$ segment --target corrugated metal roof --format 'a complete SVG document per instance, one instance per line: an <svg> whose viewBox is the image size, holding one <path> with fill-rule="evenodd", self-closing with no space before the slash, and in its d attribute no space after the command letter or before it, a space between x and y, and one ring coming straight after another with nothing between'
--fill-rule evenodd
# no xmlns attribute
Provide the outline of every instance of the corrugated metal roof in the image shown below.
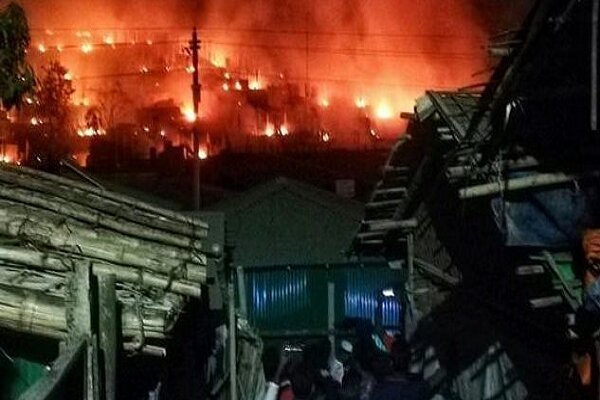
<svg viewBox="0 0 600 400"><path fill-rule="evenodd" d="M284 178L279 178L271 182L252 189L234 198L215 205L211 209L225 212L226 218L227 244L233 248L232 257L235 264L246 266L302 265L343 263L348 260L344 252L350 247L356 227L363 217L363 206L358 202L341 198L333 194L302 183Z"/></svg>

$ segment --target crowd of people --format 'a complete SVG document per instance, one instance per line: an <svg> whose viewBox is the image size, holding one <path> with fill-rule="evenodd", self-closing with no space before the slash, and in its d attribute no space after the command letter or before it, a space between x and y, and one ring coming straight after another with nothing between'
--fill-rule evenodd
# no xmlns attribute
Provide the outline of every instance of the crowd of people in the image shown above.
<svg viewBox="0 0 600 400"><path fill-rule="evenodd" d="M383 331L377 329L367 320L354 319L345 321L345 327L349 333L346 339L337 341L335 348L327 338L307 345L286 345L281 348L279 364L268 385L264 400L410 400L425 399L428 393L427 385L420 377L409 374L410 350L402 336L387 337Z"/></svg>

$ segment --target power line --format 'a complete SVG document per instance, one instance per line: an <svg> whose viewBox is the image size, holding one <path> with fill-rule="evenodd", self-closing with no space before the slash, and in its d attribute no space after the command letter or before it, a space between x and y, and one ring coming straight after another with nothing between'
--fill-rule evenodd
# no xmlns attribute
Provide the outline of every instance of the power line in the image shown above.
<svg viewBox="0 0 600 400"><path fill-rule="evenodd" d="M268 34L283 35L304 35L308 32L310 35L325 36L375 37L392 38L420 38L443 39L453 40L460 39L475 39L487 42L488 37L482 36L454 35L435 33L411 33L389 32L371 32L367 33L347 31L292 29L281 30L277 29L251 28L211 27L206 27L199 29L199 33L214 32L227 32ZM178 32L187 33L190 29L179 27L106 27L84 28L40 28L36 27L29 30L36 32L109 32Z"/></svg>
<svg viewBox="0 0 600 400"><path fill-rule="evenodd" d="M362 48L358 47L354 48L342 48L318 46L312 46L309 51L316 53L346 56L404 58L416 58L425 57L446 60L455 59L468 60L481 59L485 52L479 53L440 52L418 51L401 51L395 50ZM137 46L170 45L182 45L186 42L182 40L175 41L170 40L166 41L161 41L104 43L85 43L78 45L74 44L62 45L56 45L45 47L45 51L53 49L59 51L76 49L81 50L83 45L88 47L90 53L93 49L100 49L109 50L119 48L127 48ZM291 51L302 52L306 51L306 46L277 45L262 43L236 42L222 42L210 40L205 40L205 43L230 47L260 49L278 51Z"/></svg>

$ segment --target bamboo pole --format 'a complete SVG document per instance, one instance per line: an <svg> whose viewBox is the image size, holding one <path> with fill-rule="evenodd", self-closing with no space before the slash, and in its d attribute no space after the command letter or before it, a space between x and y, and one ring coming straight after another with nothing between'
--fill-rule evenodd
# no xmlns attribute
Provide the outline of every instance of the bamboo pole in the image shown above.
<svg viewBox="0 0 600 400"><path fill-rule="evenodd" d="M10 188L0 184L0 198L2 198L42 209L61 215L70 217L82 222L105 228L122 234L140 238L186 249L192 249L198 251L202 250L202 245L200 241L193 238L157 230L151 226L143 225L124 220L118 220L113 216L108 216L97 211L81 205L70 203L58 198L17 188Z"/></svg>
<svg viewBox="0 0 600 400"><path fill-rule="evenodd" d="M187 281L154 273L143 269L126 267L112 264L75 258L66 255L15 247L2 247L0 251L0 267L25 268L31 268L37 271L68 272L82 263L87 263L91 262L94 274L104 273L115 274L119 282L138 284L144 288L152 288L166 290L181 295L199 298L201 294L201 288L199 284L205 282L205 276L199 275L198 282ZM10 263L9 266L2 263Z"/></svg>
<svg viewBox="0 0 600 400"><path fill-rule="evenodd" d="M41 218L16 205L8 209L0 200L0 233L10 236L24 239L41 246L48 247L61 251L104 261L115 264L148 269L159 273L191 280L205 279L206 273L206 257L200 254L196 254L193 261L183 252L174 252L170 249L160 249L156 246L154 251L145 246L133 247L134 241L123 240L119 243L106 236L69 222L56 220L52 221Z"/></svg>
<svg viewBox="0 0 600 400"><path fill-rule="evenodd" d="M6 170L39 179L51 183L66 186L86 193L90 193L111 200L134 207L134 208L154 214L161 217L186 224L190 224L197 228L208 229L208 225L206 223L187 217L176 212L142 202L128 196L109 191L105 191L90 185L85 184L55 175L24 167L19 167L4 163L0 167Z"/></svg>

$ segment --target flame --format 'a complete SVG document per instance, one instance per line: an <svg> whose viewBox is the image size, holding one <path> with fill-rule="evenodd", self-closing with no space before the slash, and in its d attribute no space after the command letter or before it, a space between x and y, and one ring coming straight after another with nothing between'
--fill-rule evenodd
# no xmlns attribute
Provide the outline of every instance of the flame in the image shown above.
<svg viewBox="0 0 600 400"><path fill-rule="evenodd" d="M224 74L224 78L228 80L231 79L231 74L229 72L225 72Z"/></svg>
<svg viewBox="0 0 600 400"><path fill-rule="evenodd" d="M328 108L330 104L329 100L326 98L322 98L320 101L320 105L324 108Z"/></svg>
<svg viewBox="0 0 600 400"><path fill-rule="evenodd" d="M226 81L224 84L223 82L222 88L225 92L229 91L230 87L229 89L229 85Z"/></svg>
<svg viewBox="0 0 600 400"><path fill-rule="evenodd" d="M72 81L73 79L72 73L68 72L63 75L65 76L63 76L66 81Z"/></svg>
<svg viewBox="0 0 600 400"><path fill-rule="evenodd" d="M249 82L249 89L252 90L260 90L262 87L261 83L258 79L254 79Z"/></svg>
<svg viewBox="0 0 600 400"><path fill-rule="evenodd" d="M391 108L388 104L387 102L381 102L378 106L376 110L376 114L377 118L385 120L392 119L394 114Z"/></svg>
<svg viewBox="0 0 600 400"><path fill-rule="evenodd" d="M204 160L208 158L208 152L206 148L202 146L200 146L198 152L198 157L200 160Z"/></svg>
<svg viewBox="0 0 600 400"><path fill-rule="evenodd" d="M89 137L94 136L105 135L106 131L103 129L94 129L90 127L86 127L88 128L81 128L77 130L77 132L78 136L83 137Z"/></svg>
<svg viewBox="0 0 600 400"><path fill-rule="evenodd" d="M325 131L324 133L323 131L322 137L322 141L326 143L330 141L330 137L329 133Z"/></svg>
<svg viewBox="0 0 600 400"><path fill-rule="evenodd" d="M62 44L58 44L56 47L57 50L60 54L63 51L64 47Z"/></svg>
<svg viewBox="0 0 600 400"><path fill-rule="evenodd" d="M235 90L240 91L242 90L242 86L240 82L238 81L236 81L234 86L235 88Z"/></svg>
<svg viewBox="0 0 600 400"><path fill-rule="evenodd" d="M280 132L282 136L287 136L289 134L289 130L287 126L283 125L280 128Z"/></svg>
<svg viewBox="0 0 600 400"><path fill-rule="evenodd" d="M36 126L41 124L41 122L37 117L33 117L30 119L30 123L32 126Z"/></svg>
<svg viewBox="0 0 600 400"><path fill-rule="evenodd" d="M93 50L93 45L90 43L85 43L80 46L81 51L85 54L88 54L92 52Z"/></svg>
<svg viewBox="0 0 600 400"><path fill-rule="evenodd" d="M216 54L214 55L213 55L211 63L216 67L219 68L225 68L227 63L225 55L221 54Z"/></svg>
<svg viewBox="0 0 600 400"><path fill-rule="evenodd" d="M363 109L366 108L367 104L367 102L365 98L363 97L359 97L355 100L355 104L359 109Z"/></svg>
<svg viewBox="0 0 600 400"><path fill-rule="evenodd" d="M265 133L264 131L265 136L269 137L273 137L275 134L275 128L273 124L269 123L268 123L265 129Z"/></svg>
<svg viewBox="0 0 600 400"><path fill-rule="evenodd" d="M39 44L38 47L38 51L41 53L45 53L47 50L45 45L43 44Z"/></svg>
<svg viewBox="0 0 600 400"><path fill-rule="evenodd" d="M144 65L144 67L143 65L140 69L140 72L143 74L145 74L149 72L149 68L148 67Z"/></svg>
<svg viewBox="0 0 600 400"><path fill-rule="evenodd" d="M190 123L194 123L197 119L198 117L196 113L194 111L192 107L188 106L184 106L184 107L181 111L183 116L186 121Z"/></svg>
<svg viewBox="0 0 600 400"><path fill-rule="evenodd" d="M6 154L2 156L1 161L4 163L12 163L12 157L9 157L11 156Z"/></svg>
<svg viewBox="0 0 600 400"><path fill-rule="evenodd" d="M103 39L104 44L111 46L114 46L114 38L112 36L108 35L105 35Z"/></svg>
<svg viewBox="0 0 600 400"><path fill-rule="evenodd" d="M191 74L195 72L195 70L194 66L190 65L188 65L185 70L186 70L187 73Z"/></svg>

